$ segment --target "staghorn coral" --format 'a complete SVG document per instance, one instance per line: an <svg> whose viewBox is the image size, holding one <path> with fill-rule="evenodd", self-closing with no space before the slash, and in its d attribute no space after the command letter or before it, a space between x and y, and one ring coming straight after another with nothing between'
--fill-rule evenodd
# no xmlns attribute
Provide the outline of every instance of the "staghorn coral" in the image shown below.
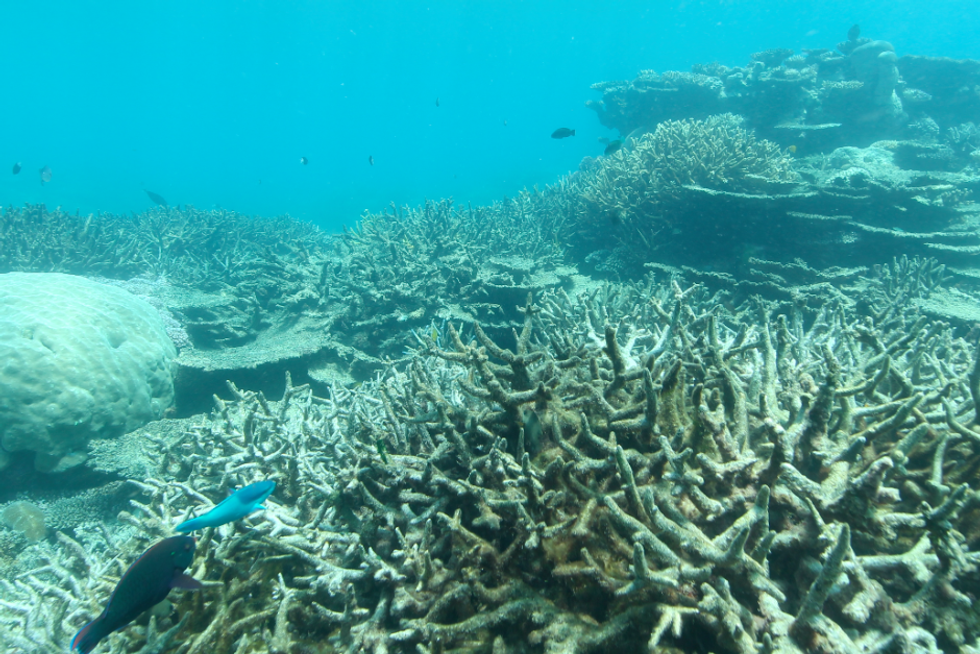
<svg viewBox="0 0 980 654"><path fill-rule="evenodd" d="M977 160L976 152L980 152L980 128L972 122L966 122L947 129L945 135L945 141L960 157L969 162L972 158L974 164Z"/></svg>
<svg viewBox="0 0 980 654"><path fill-rule="evenodd" d="M456 210L451 200L426 203L423 207L398 209L392 205L390 212L364 215L356 230L345 230L339 261L328 280L346 300L335 321L340 330L352 333L347 343L373 355L399 356L406 345L404 337L408 330L429 324L434 318L477 320L489 326L510 327L510 320L503 317L507 309L519 303L528 291L539 291L567 281L575 269L564 265L564 255L560 242L569 212L547 211L547 206L563 199L554 197L561 192L555 187L540 193L536 188L487 207ZM382 337L397 325L399 329L389 341Z"/></svg>
<svg viewBox="0 0 980 654"><path fill-rule="evenodd" d="M208 290L219 290L243 284L258 294L279 271L289 265L304 262L327 248L329 238L313 225L284 216L273 219L259 219L221 210L201 211L188 206L183 209L159 207L130 217L107 214L81 216L69 214L58 209L49 212L43 205L28 205L22 209L7 207L0 218L0 237L6 245L0 255L0 272L55 272L102 276L115 279L129 279L143 274L155 278L163 277L173 282L193 284Z"/></svg>
<svg viewBox="0 0 980 654"><path fill-rule="evenodd" d="M450 324L439 336L444 348L424 338L409 363L395 365L356 390L333 389L326 398L289 383L280 403L236 387L175 438L147 437L145 455L155 469L139 484L144 494L120 520L139 531L139 543L167 535L192 509L218 501L228 487L270 477L280 484L267 509L248 521L203 532L192 574L208 582L205 591L176 597L176 612L153 629L178 628L181 651L294 651L329 641L333 649L349 652L461 652L486 647L512 652L667 651L700 647L717 652L955 652L978 637L978 623L965 593L976 580L977 452L977 352L943 323L920 316L906 300L941 286L944 273L929 261L902 261L823 295L823 302L775 304L754 297L733 306L730 295L672 281L603 286L574 298L558 290L524 306L524 326L508 346L493 341L478 326L465 341ZM146 632L137 624L116 637L128 652L142 645Z"/></svg>
<svg viewBox="0 0 980 654"><path fill-rule="evenodd" d="M90 522L76 527L74 538L62 532L56 532L56 544L38 543L23 553L17 562L4 568L15 573L0 578L0 639L0 643L9 654L54 654L66 651L69 642L80 626L94 618L101 612L103 603L132 559L148 541L127 528L110 530L100 523ZM148 626L130 628L126 642L145 644L140 650L142 654L159 654L165 650L176 632L167 615L157 616L155 611ZM109 641L117 643L123 640L123 636L111 636ZM170 626L161 632L157 628L158 622Z"/></svg>
<svg viewBox="0 0 980 654"><path fill-rule="evenodd" d="M668 121L659 125L653 133L642 137L634 146L620 157L627 176L648 175L650 184L653 188L677 185L696 185L719 190L738 192L758 188L750 180L756 176L778 181L793 181L797 178L790 166L790 158L774 144L764 140L758 140L742 127L742 119L732 114L723 114L700 121Z"/></svg>

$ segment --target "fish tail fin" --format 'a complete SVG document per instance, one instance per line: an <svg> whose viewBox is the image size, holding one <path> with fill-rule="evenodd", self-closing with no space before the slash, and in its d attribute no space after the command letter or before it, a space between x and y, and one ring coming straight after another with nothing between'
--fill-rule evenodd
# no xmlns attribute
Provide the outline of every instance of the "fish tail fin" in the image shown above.
<svg viewBox="0 0 980 654"><path fill-rule="evenodd" d="M175 531L185 533L198 529L206 525L201 524L199 518L194 518L181 523L175 527Z"/></svg>
<svg viewBox="0 0 980 654"><path fill-rule="evenodd" d="M102 621L100 617L83 626L73 638L70 645L70 651L82 654L87 654L108 634L102 633Z"/></svg>
<svg viewBox="0 0 980 654"><path fill-rule="evenodd" d="M574 136L575 136L575 130L571 130L571 135Z"/></svg>

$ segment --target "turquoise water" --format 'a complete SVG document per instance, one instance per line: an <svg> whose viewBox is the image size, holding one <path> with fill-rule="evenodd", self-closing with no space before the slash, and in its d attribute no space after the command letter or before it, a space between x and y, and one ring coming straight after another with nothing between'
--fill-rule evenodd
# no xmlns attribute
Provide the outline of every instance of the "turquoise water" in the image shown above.
<svg viewBox="0 0 980 654"><path fill-rule="evenodd" d="M332 230L354 222L364 209L379 210L391 202L415 205L426 197L485 203L534 184L545 185L577 167L582 157L603 152L597 137L614 137L583 104L600 96L589 85L603 80L632 79L640 69L686 70L693 64L713 61L744 66L752 52L769 48L833 48L857 22L864 35L892 42L898 53L980 58L979 18L972 3L961 0L877 2L448 2L82 2L55 0L44 3L4 2L0 11L4 98L0 126L0 200L5 206L39 202L85 213L142 211L152 205L143 188L160 194L171 203L265 215L291 214ZM575 128L577 137L556 142L548 137L559 126ZM41 186L38 170L50 165L52 182ZM24 163L19 176L8 173L15 162Z"/></svg>

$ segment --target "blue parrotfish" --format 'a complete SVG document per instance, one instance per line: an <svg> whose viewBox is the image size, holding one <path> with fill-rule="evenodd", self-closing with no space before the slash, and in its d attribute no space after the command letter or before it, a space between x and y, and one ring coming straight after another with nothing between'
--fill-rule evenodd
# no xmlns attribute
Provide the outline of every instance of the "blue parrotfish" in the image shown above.
<svg viewBox="0 0 980 654"><path fill-rule="evenodd" d="M205 514L186 521L176 527L177 532L188 532L209 527L217 527L240 519L257 510L265 508L260 505L269 497L276 487L276 481L267 480L250 484L236 491L231 495Z"/></svg>
<svg viewBox="0 0 980 654"><path fill-rule="evenodd" d="M83 627L72 639L70 649L85 654L93 650L99 642L111 633L124 627L144 612L164 600L172 588L199 589L203 586L199 581L183 573L192 562L196 546L194 538L187 536L175 536L160 541L145 551L125 572L114 589L104 610L97 618Z"/></svg>

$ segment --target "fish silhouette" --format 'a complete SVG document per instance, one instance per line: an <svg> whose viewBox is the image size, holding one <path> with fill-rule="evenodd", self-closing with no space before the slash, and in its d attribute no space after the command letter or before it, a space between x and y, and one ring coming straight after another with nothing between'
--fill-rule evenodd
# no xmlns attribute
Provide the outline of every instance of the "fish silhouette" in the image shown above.
<svg viewBox="0 0 980 654"><path fill-rule="evenodd" d="M53 175L52 171L50 167L46 165L42 168L39 171L42 186L46 183L51 181Z"/></svg>
<svg viewBox="0 0 980 654"><path fill-rule="evenodd" d="M95 648L99 642L111 633L125 627L142 613L165 599L173 587L196 590L202 588L201 582L184 574L184 570L191 564L196 546L194 538L186 536L175 536L161 541L147 549L129 568L122 576L112 593L104 610L97 618L83 627L71 640L70 650L86 654Z"/></svg>
<svg viewBox="0 0 980 654"><path fill-rule="evenodd" d="M604 155L610 155L621 149L623 143L623 139L617 139L608 143L604 151Z"/></svg>
<svg viewBox="0 0 980 654"><path fill-rule="evenodd" d="M150 191L144 189L145 192L152 201L156 204L165 208L167 208L168 204L166 200L160 195Z"/></svg>

